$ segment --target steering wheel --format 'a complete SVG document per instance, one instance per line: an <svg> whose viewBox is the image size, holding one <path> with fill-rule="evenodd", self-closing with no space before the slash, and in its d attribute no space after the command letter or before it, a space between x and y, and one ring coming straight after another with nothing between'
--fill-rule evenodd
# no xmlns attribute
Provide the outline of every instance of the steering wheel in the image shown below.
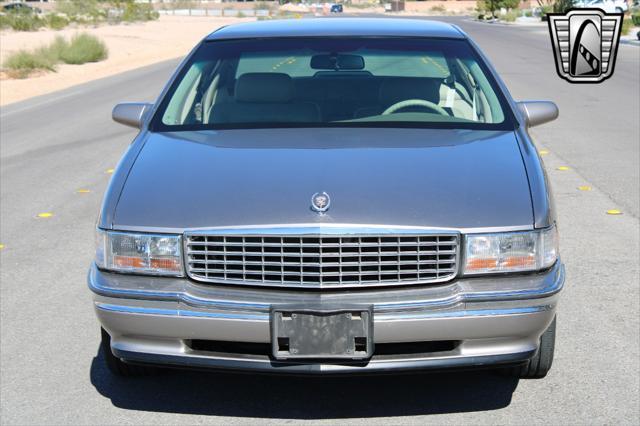
<svg viewBox="0 0 640 426"><path fill-rule="evenodd" d="M396 103L387 108L381 115L389 115L396 112L401 109L412 106L418 106L430 109L442 115L449 116L450 114L440 106L432 102L426 100L418 99L411 99L407 100L404 100Z"/></svg>

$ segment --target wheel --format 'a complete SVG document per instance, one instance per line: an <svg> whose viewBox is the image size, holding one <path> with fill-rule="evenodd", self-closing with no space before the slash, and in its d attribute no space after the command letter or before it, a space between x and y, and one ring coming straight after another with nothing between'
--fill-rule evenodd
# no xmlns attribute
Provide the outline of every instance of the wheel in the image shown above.
<svg viewBox="0 0 640 426"><path fill-rule="evenodd" d="M114 355L111 349L110 342L111 339L109 334L101 327L101 350L107 367L111 373L117 376L124 377L143 376L157 374L157 368L128 364L124 362Z"/></svg>
<svg viewBox="0 0 640 426"><path fill-rule="evenodd" d="M544 378L550 370L553 362L555 343L556 320L555 316L552 322L540 338L540 346L535 356L524 364L520 366L504 370L503 373L510 376L521 378Z"/></svg>

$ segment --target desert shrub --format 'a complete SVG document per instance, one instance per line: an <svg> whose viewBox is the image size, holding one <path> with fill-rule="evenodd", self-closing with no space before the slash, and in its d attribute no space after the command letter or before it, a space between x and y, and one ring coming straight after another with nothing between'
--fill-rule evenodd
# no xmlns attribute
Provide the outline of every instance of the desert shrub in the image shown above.
<svg viewBox="0 0 640 426"><path fill-rule="evenodd" d="M186 0L177 0L167 5L169 8L176 9L193 9L198 7L198 2L194 1Z"/></svg>
<svg viewBox="0 0 640 426"><path fill-rule="evenodd" d="M18 51L9 55L3 64L6 69L9 76L16 78L25 78L34 71L39 70L47 70L54 71L55 69L56 61L52 61L49 55L44 55L38 50L31 52L23 50Z"/></svg>
<svg viewBox="0 0 640 426"><path fill-rule="evenodd" d="M58 0L56 3L56 10L67 17L70 22L72 22L83 25L90 24L96 25L102 21L106 20L107 10L101 6L97 0Z"/></svg>
<svg viewBox="0 0 640 426"><path fill-rule="evenodd" d="M38 16L34 14L24 13L9 13L4 16L7 18L7 23L10 28L16 31L35 31L44 26L45 24L44 20Z"/></svg>
<svg viewBox="0 0 640 426"><path fill-rule="evenodd" d="M61 55L69 48L69 44L64 37L60 36L56 36L54 40L49 45L40 48L36 51L39 51L41 55L48 55L53 61L59 62Z"/></svg>
<svg viewBox="0 0 640 426"><path fill-rule="evenodd" d="M108 51L106 45L96 37L85 33L84 33L73 36L70 42L67 46L63 46L59 53L59 57L62 62L69 64L82 64L88 62L97 62L104 59L108 56Z"/></svg>
<svg viewBox="0 0 640 426"><path fill-rule="evenodd" d="M505 21L506 22L514 22L519 15L518 11L512 10L510 10L505 13L506 14L501 15L501 20Z"/></svg>
<svg viewBox="0 0 640 426"><path fill-rule="evenodd" d="M39 70L55 71L56 64L61 62L69 64L80 64L88 62L94 62L102 60L106 58L108 54L107 49L103 42L93 36L86 34L80 34L72 37L70 43L61 36L56 37L50 44L43 46L32 51L21 50L9 55L3 65L9 75L15 78L26 78L33 72Z"/></svg>
<svg viewBox="0 0 640 426"><path fill-rule="evenodd" d="M11 22L10 17L7 16L3 14L1 15L0 16L0 29L6 29L11 28Z"/></svg>
<svg viewBox="0 0 640 426"><path fill-rule="evenodd" d="M431 7L429 10L432 12L442 13L446 12L446 8L442 5L438 5Z"/></svg>
<svg viewBox="0 0 640 426"><path fill-rule="evenodd" d="M79 16L95 16L99 15L100 8L97 0L58 0L56 3L56 10L70 17Z"/></svg>
<svg viewBox="0 0 640 426"><path fill-rule="evenodd" d="M67 26L71 22L66 16L59 14L50 14L45 16L46 25L50 28L55 30L59 30Z"/></svg>
<svg viewBox="0 0 640 426"><path fill-rule="evenodd" d="M151 4L143 4L131 2L127 2L124 7L121 19L126 22L145 21L155 20L159 18L159 13L155 11Z"/></svg>

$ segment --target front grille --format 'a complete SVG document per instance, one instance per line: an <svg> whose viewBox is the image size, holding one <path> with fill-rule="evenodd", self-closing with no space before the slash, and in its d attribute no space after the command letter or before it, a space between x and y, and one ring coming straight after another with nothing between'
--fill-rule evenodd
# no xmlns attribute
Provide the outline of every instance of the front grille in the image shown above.
<svg viewBox="0 0 640 426"><path fill-rule="evenodd" d="M339 235L208 235L199 233L185 236L185 247L188 275L194 280L219 283L314 288L380 286L440 282L453 278L457 272L458 234L390 235L343 236Z"/></svg>

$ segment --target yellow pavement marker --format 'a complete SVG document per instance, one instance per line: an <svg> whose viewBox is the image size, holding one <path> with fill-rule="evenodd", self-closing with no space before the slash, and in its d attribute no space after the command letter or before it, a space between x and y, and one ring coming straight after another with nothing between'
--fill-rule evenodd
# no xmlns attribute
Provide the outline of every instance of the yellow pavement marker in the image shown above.
<svg viewBox="0 0 640 426"><path fill-rule="evenodd" d="M105 171L105 173L110 174L112 174L114 171L114 169L112 168L108 169Z"/></svg>
<svg viewBox="0 0 640 426"><path fill-rule="evenodd" d="M91 192L91 190L87 189L79 189L75 192L82 194L86 194Z"/></svg>
<svg viewBox="0 0 640 426"><path fill-rule="evenodd" d="M39 218L49 218L53 216L53 213L49 212L42 212L44 213L40 213L36 216Z"/></svg>
<svg viewBox="0 0 640 426"><path fill-rule="evenodd" d="M567 166L559 166L557 169L557 170L562 171L567 171L571 169Z"/></svg>
<svg viewBox="0 0 640 426"><path fill-rule="evenodd" d="M543 156L549 154L549 151L547 150L540 150L538 151L541 156Z"/></svg>
<svg viewBox="0 0 640 426"><path fill-rule="evenodd" d="M608 209L606 213L609 215L620 215L623 213L619 210L615 209L610 209L609 211Z"/></svg>
<svg viewBox="0 0 640 426"><path fill-rule="evenodd" d="M0 244L0 250L4 249L5 245L4 247L4 244Z"/></svg>
<svg viewBox="0 0 640 426"><path fill-rule="evenodd" d="M591 191L593 187L589 186L583 185L585 186L580 186L577 188L581 191Z"/></svg>

